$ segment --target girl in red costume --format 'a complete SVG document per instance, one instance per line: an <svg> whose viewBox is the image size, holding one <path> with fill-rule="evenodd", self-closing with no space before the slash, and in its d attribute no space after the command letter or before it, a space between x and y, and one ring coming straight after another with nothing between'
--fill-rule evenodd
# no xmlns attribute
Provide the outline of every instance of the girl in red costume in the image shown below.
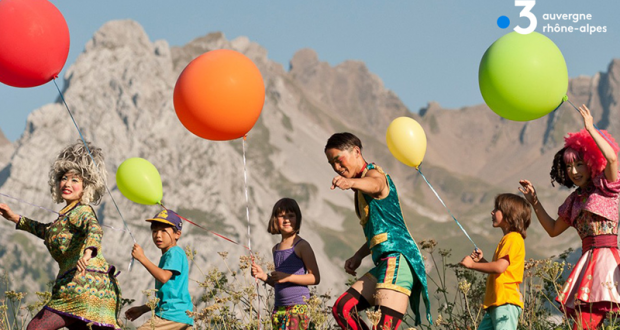
<svg viewBox="0 0 620 330"><path fill-rule="evenodd" d="M569 188L577 187L559 208L557 220L552 218L543 207L538 199L533 185L528 180L520 180L521 191L533 207L538 219L551 238L559 235L570 227L575 227L582 240L582 254L556 300L568 315L575 318L574 329L596 329L603 321L608 312L620 309L620 296L617 285L620 281L620 252L617 245L618 223L618 200L620 193L620 184L617 158L618 146L612 137L604 131L598 132L593 124L593 119L588 108L584 104L579 109L584 121L585 128L576 133L570 133L565 139L565 147L555 155L551 173L552 180Z"/></svg>

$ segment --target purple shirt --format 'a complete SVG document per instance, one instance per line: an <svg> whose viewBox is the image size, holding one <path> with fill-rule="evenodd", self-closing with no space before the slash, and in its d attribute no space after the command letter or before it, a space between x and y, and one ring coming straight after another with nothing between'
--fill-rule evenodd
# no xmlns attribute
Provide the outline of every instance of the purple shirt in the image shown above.
<svg viewBox="0 0 620 330"><path fill-rule="evenodd" d="M310 298L308 286L289 283L275 283L275 307L283 306L304 305L307 304L302 297ZM276 249L273 253L273 258L275 266L275 270L281 272L289 274L300 275L306 274L306 269L302 259L297 256L294 251L295 246L303 240L299 239L291 248L283 250L277 250L280 244L276 245Z"/></svg>

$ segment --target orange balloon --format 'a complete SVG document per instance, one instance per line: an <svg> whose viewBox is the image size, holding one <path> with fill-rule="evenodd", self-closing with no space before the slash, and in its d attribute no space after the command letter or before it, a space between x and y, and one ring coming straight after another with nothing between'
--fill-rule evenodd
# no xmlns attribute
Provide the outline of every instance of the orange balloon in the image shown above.
<svg viewBox="0 0 620 330"><path fill-rule="evenodd" d="M190 62L180 75L175 86L173 98L176 113L180 121L189 131L198 136L206 139L219 141L240 138L249 132L256 122L261 113L265 98L265 89L262 75L254 63L244 55L236 51L225 49L206 52Z"/></svg>

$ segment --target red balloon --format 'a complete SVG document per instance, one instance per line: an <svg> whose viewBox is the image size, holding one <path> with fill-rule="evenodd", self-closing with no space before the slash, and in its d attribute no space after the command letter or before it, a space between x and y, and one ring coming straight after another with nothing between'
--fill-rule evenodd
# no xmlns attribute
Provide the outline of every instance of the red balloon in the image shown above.
<svg viewBox="0 0 620 330"><path fill-rule="evenodd" d="M44 84L57 76L62 69L67 59L70 45L69 29L63 16L53 4L46 0L0 0L0 82L15 87L32 87Z"/></svg>
<svg viewBox="0 0 620 330"><path fill-rule="evenodd" d="M205 53L190 62L178 78L174 91L174 105L177 115L181 122L189 131L202 138L219 141L236 139L242 137L249 132L259 118L265 99L265 89L263 79L259 70L253 62L243 54L232 50L221 49Z"/></svg>

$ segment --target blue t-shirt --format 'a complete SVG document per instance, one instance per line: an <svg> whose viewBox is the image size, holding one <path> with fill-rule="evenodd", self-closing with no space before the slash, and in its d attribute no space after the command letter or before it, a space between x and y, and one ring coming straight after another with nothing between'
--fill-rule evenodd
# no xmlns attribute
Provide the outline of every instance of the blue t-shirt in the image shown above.
<svg viewBox="0 0 620 330"><path fill-rule="evenodd" d="M160 299L154 314L166 320L193 325L193 319L186 314L186 311L193 311L193 307L190 295L188 289L188 263L186 255L182 248L175 246L162 255L158 267L172 272L171 278L164 284L156 280L155 288L158 290L156 296Z"/></svg>

